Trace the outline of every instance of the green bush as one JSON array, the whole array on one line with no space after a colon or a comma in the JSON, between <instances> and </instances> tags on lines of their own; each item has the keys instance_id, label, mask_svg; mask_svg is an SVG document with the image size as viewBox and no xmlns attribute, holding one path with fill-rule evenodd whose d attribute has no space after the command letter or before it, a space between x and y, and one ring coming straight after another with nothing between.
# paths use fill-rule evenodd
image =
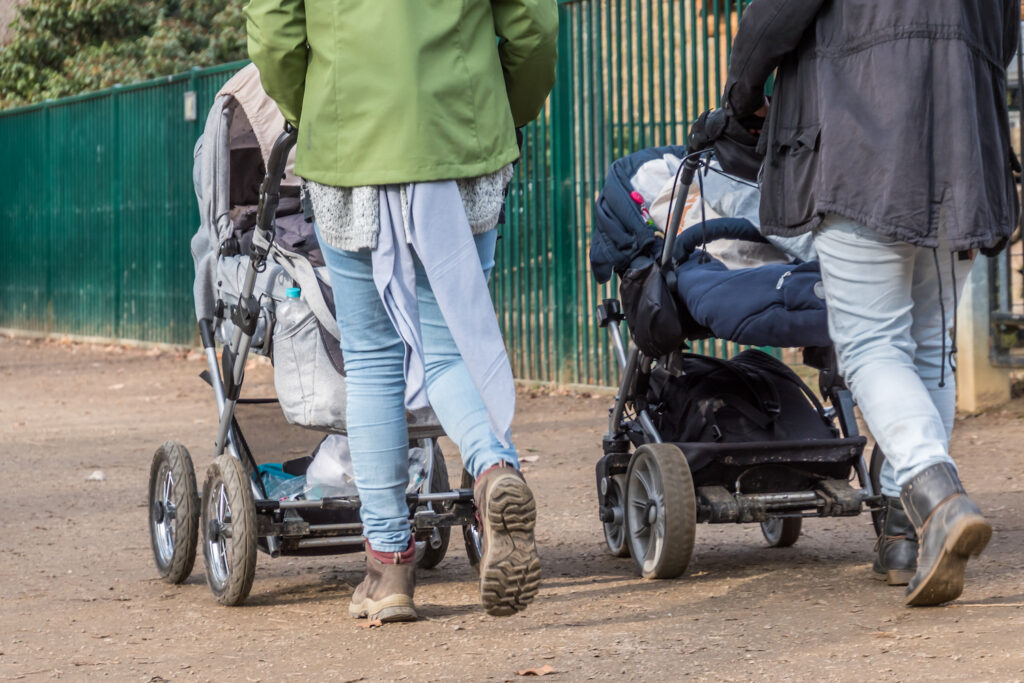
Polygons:
<instances>
[{"instance_id":1,"label":"green bush","mask_svg":"<svg viewBox=\"0 0 1024 683\"><path fill-rule=\"evenodd\" d=\"M225 0L30 0L18 9L8 44L0 48L0 109L180 72L194 66L206 66L244 58L246 54L244 20L241 3L230 3Z\"/></svg>"}]
</instances>

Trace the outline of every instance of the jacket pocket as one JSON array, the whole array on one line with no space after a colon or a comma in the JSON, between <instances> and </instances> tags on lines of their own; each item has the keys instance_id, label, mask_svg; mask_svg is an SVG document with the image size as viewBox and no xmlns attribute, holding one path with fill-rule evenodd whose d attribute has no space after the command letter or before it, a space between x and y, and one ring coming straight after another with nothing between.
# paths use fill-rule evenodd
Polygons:
<instances>
[{"instance_id":1,"label":"jacket pocket","mask_svg":"<svg viewBox=\"0 0 1024 683\"><path fill-rule=\"evenodd\" d=\"M818 163L818 151L820 140L820 125L813 124L793 129L780 129L773 147L773 170L777 177L777 212L784 227L796 228L808 222L815 215L814 184Z\"/></svg>"}]
</instances>

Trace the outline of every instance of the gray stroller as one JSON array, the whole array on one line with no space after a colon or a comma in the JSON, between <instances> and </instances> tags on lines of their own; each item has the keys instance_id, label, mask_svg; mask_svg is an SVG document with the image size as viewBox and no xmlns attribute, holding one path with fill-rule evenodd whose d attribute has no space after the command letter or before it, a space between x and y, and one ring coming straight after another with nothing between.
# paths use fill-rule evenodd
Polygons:
<instances>
[{"instance_id":1,"label":"gray stroller","mask_svg":"<svg viewBox=\"0 0 1024 683\"><path fill-rule=\"evenodd\" d=\"M212 387L219 419L213 458L200 493L190 456L184 445L170 440L157 449L152 462L149 486L149 528L158 574L169 583L181 583L191 574L201 531L207 581L216 599L224 605L241 605L251 590L258 550L272 556L350 553L363 549L358 498L349 479L327 489L296 485L345 438L345 379L331 292L313 229L311 211L304 209L298 180L291 172L296 132L285 124L275 104L262 90L257 70L251 64L240 71L220 90L195 149L194 180L202 224L190 242L196 270L194 296L199 329L209 368L200 375ZM407 497L420 568L433 568L446 556L451 526L462 525L471 565L479 566L480 547L469 475L463 471L462 489L451 490L444 459L436 439L444 433L432 411L409 415L411 469L417 473ZM251 353L272 359L276 398L250 396L243 390L245 367ZM289 495L274 494L288 487Z\"/></svg>"}]
</instances>

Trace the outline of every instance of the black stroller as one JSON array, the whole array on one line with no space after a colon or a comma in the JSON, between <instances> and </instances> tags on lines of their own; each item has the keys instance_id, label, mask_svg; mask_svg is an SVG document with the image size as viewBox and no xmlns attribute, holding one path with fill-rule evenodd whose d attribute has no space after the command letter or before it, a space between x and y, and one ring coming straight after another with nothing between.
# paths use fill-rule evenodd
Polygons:
<instances>
[{"instance_id":1,"label":"black stroller","mask_svg":"<svg viewBox=\"0 0 1024 683\"><path fill-rule=\"evenodd\" d=\"M196 149L194 178L202 222L191 244L196 266L194 293L199 329L209 368L201 375L213 390L219 422L211 464L200 494L189 451L181 444L170 440L158 448L152 462L149 489L149 526L155 562L162 579L181 584L192 572L201 533L208 584L219 603L241 605L252 587L258 550L270 555L319 555L362 551L363 541L357 495L314 495L305 488L289 496L274 496L266 463L274 463L277 475L291 482L304 477L332 440L346 435L344 362L340 354L331 292L308 212L303 212L298 183L290 168L297 131L287 128L276 106L263 91L255 67L250 64L229 81L219 93ZM464 471L462 489L451 490L445 462L436 440L444 432L430 410L409 416L410 455L422 458L421 476L407 496L420 568L434 567L446 556L451 526L462 526L471 565L479 565L480 549L470 478ZM274 365L275 398L254 397L242 392L246 363L250 355L270 357ZM215 352L218 340L223 345L220 363Z\"/></svg>"},{"instance_id":2,"label":"black stroller","mask_svg":"<svg viewBox=\"0 0 1024 683\"><path fill-rule=\"evenodd\" d=\"M599 510L608 549L614 556L632 556L639 573L646 578L674 578L685 572L692 556L696 523L759 523L769 546L790 546L798 540L804 517L853 516L878 505L877 479L883 456L876 451L869 474L862 456L867 439L858 434L852 397L838 373L825 330L796 325L779 342L730 324L747 302L721 299L722 286L702 289L706 277L760 277L778 304L773 319L759 311L759 320L787 321L787 317L808 312L791 310L784 290L817 265L786 266L765 278L758 268L730 272L706 254L703 247L719 236L764 241L753 227L729 219L701 222L678 235L689 190L697 171L707 168L713 152L665 146L637 153L614 163L599 201L590 258L598 280L608 280L613 269L621 277L620 300L607 298L597 309L599 325L608 329L622 374L596 470ZM818 388L826 406L782 363L757 350L747 350L729 362L689 353L688 343L713 336L744 344L803 347L803 362L818 371ZM669 206L667 231L659 231L640 196L629 186L641 162L671 157L678 162ZM724 426L723 419L747 426L739 433ZM625 319L633 344L624 344L621 327ZM824 301L814 319L824 326ZM798 341L810 329L813 342ZM728 339L727 335L738 330L744 338ZM859 486L850 486L855 472Z\"/></svg>"}]
</instances>

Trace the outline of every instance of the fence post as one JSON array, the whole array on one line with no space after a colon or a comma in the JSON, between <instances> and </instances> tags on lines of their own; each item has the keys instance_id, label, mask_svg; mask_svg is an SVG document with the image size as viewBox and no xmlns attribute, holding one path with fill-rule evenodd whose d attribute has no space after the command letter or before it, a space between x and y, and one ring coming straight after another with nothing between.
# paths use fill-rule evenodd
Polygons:
<instances>
[{"instance_id":1,"label":"fence post","mask_svg":"<svg viewBox=\"0 0 1024 683\"><path fill-rule=\"evenodd\" d=\"M556 79L551 96L551 133L553 232L553 312L555 340L552 368L555 381L567 384L575 380L576 352L573 343L573 328L578 318L573 294L577 248L571 238L575 217L574 205L573 158L573 95L572 71L571 5L559 4L558 62L556 69Z\"/></svg>"},{"instance_id":2,"label":"fence post","mask_svg":"<svg viewBox=\"0 0 1024 683\"><path fill-rule=\"evenodd\" d=\"M53 287L56 235L55 202L51 199L56 196L57 189L54 182L53 143L51 116L51 100L47 99L43 104L44 147L43 151L44 167L44 186L39 196L46 198L43 202L44 208L41 212L41 231L47 235L45 247L46 273L44 297L45 311L42 331L47 334L53 332L55 325L55 317L53 307Z\"/></svg>"},{"instance_id":3,"label":"fence post","mask_svg":"<svg viewBox=\"0 0 1024 683\"><path fill-rule=\"evenodd\" d=\"M122 338L124 314L123 306L125 281L128 276L124 266L124 253L126 249L126 238L123 219L122 168L121 160L122 140L120 108L120 92L121 84L115 84L111 91L112 125L110 142L112 171L111 178L111 210L112 230L117 237L114 247L115 251L114 258L117 277L115 282L113 334L116 339Z\"/></svg>"}]
</instances>

